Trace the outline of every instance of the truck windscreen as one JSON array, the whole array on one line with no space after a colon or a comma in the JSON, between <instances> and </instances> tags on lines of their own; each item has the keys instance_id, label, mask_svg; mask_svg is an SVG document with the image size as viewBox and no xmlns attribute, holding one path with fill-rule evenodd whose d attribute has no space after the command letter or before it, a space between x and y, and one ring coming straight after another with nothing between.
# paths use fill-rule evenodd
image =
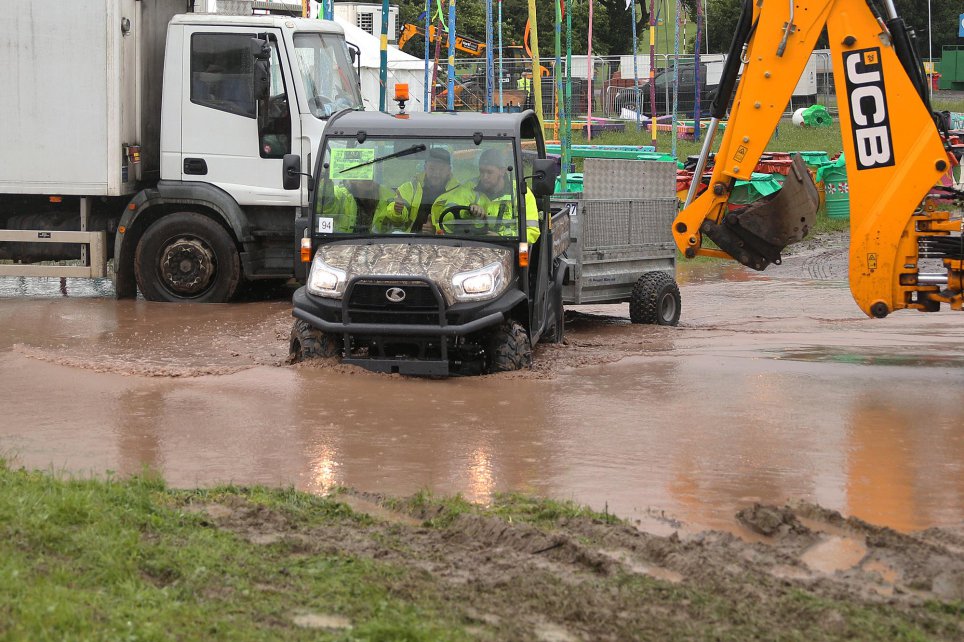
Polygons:
<instances>
[{"instance_id":1,"label":"truck windscreen","mask_svg":"<svg viewBox=\"0 0 964 642\"><path fill-rule=\"evenodd\" d=\"M294 34L295 53L298 67L308 98L309 109L314 116L320 119L325 119L339 110L362 108L362 102L347 48L343 40L335 36L313 32Z\"/></svg>"}]
</instances>

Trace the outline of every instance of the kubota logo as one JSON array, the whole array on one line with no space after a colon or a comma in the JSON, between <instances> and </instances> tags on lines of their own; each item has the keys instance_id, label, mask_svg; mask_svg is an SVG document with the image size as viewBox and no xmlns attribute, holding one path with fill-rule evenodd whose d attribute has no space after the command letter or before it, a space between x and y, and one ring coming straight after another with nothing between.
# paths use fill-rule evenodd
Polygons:
<instances>
[{"instance_id":1,"label":"kubota logo","mask_svg":"<svg viewBox=\"0 0 964 642\"><path fill-rule=\"evenodd\" d=\"M889 122L889 111L887 105L879 47L844 53L844 65L857 167L862 170L893 166L895 162Z\"/></svg>"}]
</instances>

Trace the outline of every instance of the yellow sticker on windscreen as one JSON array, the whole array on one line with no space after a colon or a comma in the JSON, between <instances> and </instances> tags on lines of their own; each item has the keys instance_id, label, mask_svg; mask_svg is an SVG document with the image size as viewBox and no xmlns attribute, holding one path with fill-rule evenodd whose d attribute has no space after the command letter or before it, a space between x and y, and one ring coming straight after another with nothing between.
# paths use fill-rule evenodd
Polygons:
<instances>
[{"instance_id":1,"label":"yellow sticker on windscreen","mask_svg":"<svg viewBox=\"0 0 964 642\"><path fill-rule=\"evenodd\" d=\"M370 164L375 158L375 150L371 148L356 148L352 149L336 148L331 150L330 177L335 180L353 179L358 180L370 180L374 178L374 164Z\"/></svg>"}]
</instances>

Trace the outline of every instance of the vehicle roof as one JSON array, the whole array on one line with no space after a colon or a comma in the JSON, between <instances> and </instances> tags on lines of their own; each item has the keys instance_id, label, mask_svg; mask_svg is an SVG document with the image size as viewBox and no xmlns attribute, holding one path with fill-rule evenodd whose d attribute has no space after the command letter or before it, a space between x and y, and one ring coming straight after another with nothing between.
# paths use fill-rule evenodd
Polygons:
<instances>
[{"instance_id":1,"label":"vehicle roof","mask_svg":"<svg viewBox=\"0 0 964 642\"><path fill-rule=\"evenodd\" d=\"M338 136L355 135L361 130L372 136L385 135L401 135L419 137L470 137L477 132L486 137L532 137L538 122L532 109L518 113L494 113L488 114L472 112L414 112L403 117L375 111L347 111L334 115L329 122L326 134Z\"/></svg>"},{"instance_id":2,"label":"vehicle roof","mask_svg":"<svg viewBox=\"0 0 964 642\"><path fill-rule=\"evenodd\" d=\"M275 15L238 16L202 13L191 13L187 14L177 14L171 19L171 24L204 25L212 24L245 27L272 28L283 28L294 29L298 31L309 31L338 34L344 35L343 27L332 21L317 20Z\"/></svg>"}]
</instances>

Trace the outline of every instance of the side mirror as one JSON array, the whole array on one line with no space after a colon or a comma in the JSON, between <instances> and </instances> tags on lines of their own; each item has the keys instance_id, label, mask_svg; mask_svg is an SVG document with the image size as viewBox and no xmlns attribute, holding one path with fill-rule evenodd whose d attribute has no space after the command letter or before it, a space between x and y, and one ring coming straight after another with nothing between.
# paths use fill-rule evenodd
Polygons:
<instances>
[{"instance_id":1,"label":"side mirror","mask_svg":"<svg viewBox=\"0 0 964 642\"><path fill-rule=\"evenodd\" d=\"M314 179L310 174L301 171L301 159L299 155L295 154L287 154L282 157L283 189L288 190L296 190L300 188L301 181L300 177L305 175L308 179L308 187L309 191L313 191Z\"/></svg>"},{"instance_id":2,"label":"side mirror","mask_svg":"<svg viewBox=\"0 0 964 642\"><path fill-rule=\"evenodd\" d=\"M556 179L559 173L559 167L557 159L536 159L532 161L533 167L533 175L525 178L531 178L531 183L530 188L533 194L536 198L540 198L550 196L554 193Z\"/></svg>"},{"instance_id":3,"label":"side mirror","mask_svg":"<svg viewBox=\"0 0 964 642\"><path fill-rule=\"evenodd\" d=\"M254 97L256 101L262 101L267 99L270 95L270 62L271 50L267 41L257 38L252 38L250 42L251 51L254 61L252 72L253 76L253 81Z\"/></svg>"},{"instance_id":4,"label":"side mirror","mask_svg":"<svg viewBox=\"0 0 964 642\"><path fill-rule=\"evenodd\" d=\"M360 76L361 77L360 71L361 67L361 51L359 47L351 43L346 43L351 61L356 71L356 78L358 81L359 90L361 86Z\"/></svg>"}]
</instances>

